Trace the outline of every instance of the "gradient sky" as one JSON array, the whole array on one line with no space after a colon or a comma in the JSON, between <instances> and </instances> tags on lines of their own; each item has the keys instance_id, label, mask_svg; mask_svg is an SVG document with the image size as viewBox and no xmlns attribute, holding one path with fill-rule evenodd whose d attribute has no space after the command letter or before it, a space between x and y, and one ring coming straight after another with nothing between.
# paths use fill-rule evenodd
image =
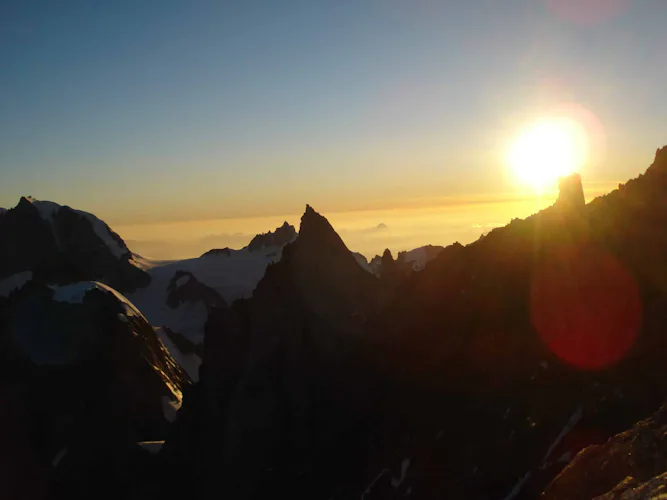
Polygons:
<instances>
[{"instance_id":1,"label":"gradient sky","mask_svg":"<svg viewBox=\"0 0 667 500\"><path fill-rule=\"evenodd\" d=\"M667 5L664 0L368 0L115 1L111 2L6 0L0 3L0 206L14 206L21 195L31 195L94 212L112 225L152 224L176 221L299 214L307 202L323 213L447 204L447 200L522 194L503 166L503 151L522 125L565 104L584 107L601 138L594 156L582 172L587 186L610 185L640 174L650 163L656 148L667 143L666 48Z\"/></svg>"}]
</instances>

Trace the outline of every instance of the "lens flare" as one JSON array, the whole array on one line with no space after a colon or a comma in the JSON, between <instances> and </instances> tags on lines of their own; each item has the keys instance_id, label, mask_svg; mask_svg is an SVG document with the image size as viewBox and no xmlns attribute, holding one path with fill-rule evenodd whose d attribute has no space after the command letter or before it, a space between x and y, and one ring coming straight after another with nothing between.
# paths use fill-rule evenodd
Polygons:
<instances>
[{"instance_id":1,"label":"lens flare","mask_svg":"<svg viewBox=\"0 0 667 500\"><path fill-rule=\"evenodd\" d=\"M637 285L633 277L614 256L589 244L554 251L542 261L534 273L531 286L531 321L543 341L554 354L569 364L584 370L600 370L616 364L625 356L634 343L640 326L642 308Z\"/></svg>"},{"instance_id":2,"label":"lens flare","mask_svg":"<svg viewBox=\"0 0 667 500\"><path fill-rule=\"evenodd\" d=\"M618 15L627 8L630 0L546 0L547 7L562 19L580 25L594 25L606 22Z\"/></svg>"},{"instance_id":3,"label":"lens flare","mask_svg":"<svg viewBox=\"0 0 667 500\"><path fill-rule=\"evenodd\" d=\"M570 174L581 169L588 157L588 146L586 132L577 122L568 118L552 118L539 120L523 129L511 145L508 153L507 160L515 178L521 183L529 185L537 192L541 192L546 188L555 186L559 178Z\"/></svg>"}]
</instances>

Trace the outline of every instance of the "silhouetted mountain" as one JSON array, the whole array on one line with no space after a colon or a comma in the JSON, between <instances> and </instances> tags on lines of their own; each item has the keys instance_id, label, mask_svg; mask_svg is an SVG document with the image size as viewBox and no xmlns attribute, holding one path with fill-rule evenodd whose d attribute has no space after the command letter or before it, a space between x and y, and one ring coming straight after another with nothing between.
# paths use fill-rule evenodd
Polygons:
<instances>
[{"instance_id":1,"label":"silhouetted mountain","mask_svg":"<svg viewBox=\"0 0 667 500\"><path fill-rule=\"evenodd\" d=\"M0 219L0 281L22 272L31 271L36 278L49 282L62 284L85 280L99 280L121 291L130 291L149 283L150 277L132 263L132 256L122 239L101 220L90 214L53 203L34 200L30 198L21 198L17 206L7 211Z\"/></svg>"},{"instance_id":2,"label":"silhouetted mountain","mask_svg":"<svg viewBox=\"0 0 667 500\"><path fill-rule=\"evenodd\" d=\"M100 283L82 282L59 287L48 287L33 281L24 285L0 305L0 429L0 476L6 498L87 498L118 495L123 498L142 476L145 457L137 442L165 438L169 421L174 419L187 378L168 353L140 312L118 292Z\"/></svg>"},{"instance_id":3,"label":"silhouetted mountain","mask_svg":"<svg viewBox=\"0 0 667 500\"><path fill-rule=\"evenodd\" d=\"M545 498L586 498L599 494L614 498L658 489L664 480L663 410L602 446L605 441L656 410L667 394L667 232L667 148L663 148L645 174L586 205L579 175L562 179L560 196L552 207L493 231L468 246L424 247L393 257L388 250L370 263L351 252L327 220L307 205L297 238L289 225L254 239L253 249L210 251L198 259L159 264L122 251L117 260L148 271L152 282L129 296L158 328L152 328L130 302L103 284L88 283L49 288L76 275L62 265L63 253L113 252L107 240L96 235L94 222L65 207L58 208L86 238L69 234L26 199L0 219L0 245L15 264L0 282L0 351L4 355L0 376L12 411L1 414L6 428L19 430L6 448L20 457L7 469L12 476L38 477L35 488L56 485L68 494L88 495L93 483L108 483L115 497L259 499L274 496L304 499L480 498L535 499L546 489ZM167 429L162 397L174 399L188 378L173 358L199 383L187 388L178 419ZM26 461L19 444L27 439L41 469ZM80 436L103 432L112 442L94 445ZM146 453L161 445L135 443L165 438L164 446L156 458ZM82 243L83 251L61 246L67 239ZM37 474L50 460L57 473ZM586 450L559 476L572 458L589 445L602 445ZM243 285L232 301L231 283Z\"/></svg>"},{"instance_id":4,"label":"silhouetted mountain","mask_svg":"<svg viewBox=\"0 0 667 500\"><path fill-rule=\"evenodd\" d=\"M581 181L581 177L579 173L574 173L566 177L560 179L559 184L559 196L555 204L558 207L562 210L577 210L582 209L585 205L585 200L584 193Z\"/></svg>"},{"instance_id":5,"label":"silhouetted mountain","mask_svg":"<svg viewBox=\"0 0 667 500\"><path fill-rule=\"evenodd\" d=\"M207 324L203 379L184 406L185 414L169 447L174 468L189 471L183 484L200 484L203 494L222 482L232 498L262 498L269 493L289 494L291 498L491 498L535 498L580 448L607 438L655 409L667 393L664 329L667 325L667 265L661 257L667 252L667 238L658 237L667 221L667 153L663 149L645 175L585 206L578 175L562 182L563 192L557 204L527 219L514 221L467 246L455 244L440 251L421 273L410 272L398 286L388 288L360 268L326 220L307 206L297 241L285 247L281 261L270 266L252 298L218 314ZM380 268L396 265L387 252Z\"/></svg>"},{"instance_id":6,"label":"silhouetted mountain","mask_svg":"<svg viewBox=\"0 0 667 500\"><path fill-rule=\"evenodd\" d=\"M330 490L342 468L347 471L354 467L355 457L339 455L346 446L364 446L356 437L366 434L360 426L365 424L362 395L367 393L368 377L363 374L366 370L357 355L367 318L379 310L381 291L377 278L362 269L327 220L308 206L302 218L298 239L283 248L282 259L268 268L251 299L235 303L231 310L222 310L210 317L206 327L205 354L201 381L184 406L175 436L167 446L177 471L190 471L181 487L185 490L188 484L196 484L201 495L216 488L220 481L225 482L227 494L234 498L257 498L274 488L300 481L290 495L297 498ZM192 461L182 461L186 456L197 457Z\"/></svg>"},{"instance_id":7,"label":"silhouetted mountain","mask_svg":"<svg viewBox=\"0 0 667 500\"><path fill-rule=\"evenodd\" d=\"M252 252L263 249L267 247L281 247L295 240L297 236L296 229L285 221L282 226L278 228L273 232L259 234L252 239L247 248Z\"/></svg>"}]
</instances>

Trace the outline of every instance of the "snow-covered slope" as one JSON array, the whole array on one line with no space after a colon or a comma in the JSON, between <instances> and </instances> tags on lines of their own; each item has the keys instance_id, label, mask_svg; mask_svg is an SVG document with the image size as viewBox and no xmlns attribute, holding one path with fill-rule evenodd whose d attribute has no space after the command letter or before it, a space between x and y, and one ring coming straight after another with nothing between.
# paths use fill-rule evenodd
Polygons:
<instances>
[{"instance_id":1,"label":"snow-covered slope","mask_svg":"<svg viewBox=\"0 0 667 500\"><path fill-rule=\"evenodd\" d=\"M201 358L193 352L182 352L163 327L156 327L155 331L158 337L165 346L169 353L180 367L185 370L191 380L195 382L198 381L199 375L199 367L201 364Z\"/></svg>"},{"instance_id":2,"label":"snow-covered slope","mask_svg":"<svg viewBox=\"0 0 667 500\"><path fill-rule=\"evenodd\" d=\"M0 280L0 296L7 297L14 291L19 290L29 281L33 278L33 274L31 271L26 271L17 273L3 280Z\"/></svg>"},{"instance_id":3,"label":"snow-covered slope","mask_svg":"<svg viewBox=\"0 0 667 500\"><path fill-rule=\"evenodd\" d=\"M119 259L130 253L128 248L116 234L101 220L94 215L84 211L71 209L76 213L86 219L91 225L95 233L102 241L116 258ZM56 216L63 207L55 202L37 200L28 196L27 198L38 211L41 217L50 224L53 230Z\"/></svg>"},{"instance_id":4,"label":"snow-covered slope","mask_svg":"<svg viewBox=\"0 0 667 500\"><path fill-rule=\"evenodd\" d=\"M426 264L435 258L445 248L440 246L427 245L407 251L402 251L397 254L396 262L405 273L409 273L412 271L419 271L425 268ZM382 273L382 258L379 254L365 264L363 259L357 253L355 256L362 267L373 274L380 276Z\"/></svg>"},{"instance_id":5,"label":"snow-covered slope","mask_svg":"<svg viewBox=\"0 0 667 500\"><path fill-rule=\"evenodd\" d=\"M0 219L0 281L19 273L32 272L33 278L48 284L66 284L83 280L102 282L121 292L131 291L148 284L150 277L131 261L132 254L121 238L100 219L91 214L49 201L43 201L22 197L15 207L3 213Z\"/></svg>"},{"instance_id":6,"label":"snow-covered slope","mask_svg":"<svg viewBox=\"0 0 667 500\"><path fill-rule=\"evenodd\" d=\"M190 273L202 284L216 291L228 304L237 299L250 297L257 284L264 274L268 265L280 259L283 246L294 239L296 232L292 226L284 225L275 232L257 236L251 244L240 250L225 249L219 250L212 250L197 258L174 261L160 261L148 259L135 254L131 262L138 267L146 271L151 277L150 285L127 296L136 304L152 325L158 327L164 326L185 336L191 341L197 344L202 342L205 324L208 316L208 305L201 301L184 302L173 308L168 304L169 286L176 273L181 272ZM278 245L261 245L257 243L260 238L272 242L278 241ZM176 286L184 286L187 280L176 280ZM276 240L275 234L287 236Z\"/></svg>"},{"instance_id":7,"label":"snow-covered slope","mask_svg":"<svg viewBox=\"0 0 667 500\"><path fill-rule=\"evenodd\" d=\"M410 265L414 271L418 271L424 268L428 262L435 258L444 248L440 246L427 245L405 252L399 252L397 259L399 262L403 262Z\"/></svg>"}]
</instances>

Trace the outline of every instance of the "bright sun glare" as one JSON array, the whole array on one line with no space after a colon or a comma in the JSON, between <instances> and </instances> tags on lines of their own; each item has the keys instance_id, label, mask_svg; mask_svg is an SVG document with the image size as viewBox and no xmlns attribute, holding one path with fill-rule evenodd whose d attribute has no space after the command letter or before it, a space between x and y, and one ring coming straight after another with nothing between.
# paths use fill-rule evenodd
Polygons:
<instances>
[{"instance_id":1,"label":"bright sun glare","mask_svg":"<svg viewBox=\"0 0 667 500\"><path fill-rule=\"evenodd\" d=\"M508 160L513 175L518 182L531 186L535 191L539 193L556 184L558 179L579 170L585 162L587 156L585 135L581 127L575 122L569 119L559 118L555 119L543 119L532 124L521 131L509 149Z\"/></svg>"}]
</instances>

